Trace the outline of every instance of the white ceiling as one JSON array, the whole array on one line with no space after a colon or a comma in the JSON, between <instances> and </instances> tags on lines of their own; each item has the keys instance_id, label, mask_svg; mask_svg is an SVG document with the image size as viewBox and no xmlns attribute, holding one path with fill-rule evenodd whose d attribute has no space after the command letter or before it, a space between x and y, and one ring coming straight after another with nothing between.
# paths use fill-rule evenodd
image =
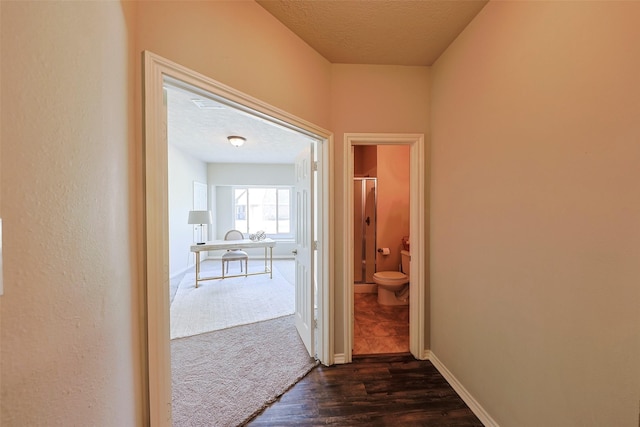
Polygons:
<instances>
[{"instance_id":1,"label":"white ceiling","mask_svg":"<svg viewBox=\"0 0 640 427\"><path fill-rule=\"evenodd\" d=\"M288 164L293 163L297 154L311 143L314 139L241 111L231 106L222 104L202 95L165 83L167 92L168 138L170 144L174 145L190 155L207 163L249 163ZM234 147L228 142L227 137L233 135L243 136L247 140L242 147Z\"/></svg>"},{"instance_id":2,"label":"white ceiling","mask_svg":"<svg viewBox=\"0 0 640 427\"><path fill-rule=\"evenodd\" d=\"M484 6L487 0L272 0L255 0L265 9L332 63L404 65L430 66ZM187 153L208 163L293 163L297 153L312 140L307 137L189 91L167 85L169 142ZM244 146L237 148L227 142L228 135L239 135L248 139ZM206 108L199 108L193 100L206 101Z\"/></svg>"}]
</instances>

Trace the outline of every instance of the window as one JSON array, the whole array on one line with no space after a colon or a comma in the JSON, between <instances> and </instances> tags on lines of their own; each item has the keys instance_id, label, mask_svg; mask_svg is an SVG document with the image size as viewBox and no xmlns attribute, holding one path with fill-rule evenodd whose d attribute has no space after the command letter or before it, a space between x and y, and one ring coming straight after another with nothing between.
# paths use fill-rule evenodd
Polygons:
<instances>
[{"instance_id":1,"label":"window","mask_svg":"<svg viewBox=\"0 0 640 427\"><path fill-rule=\"evenodd\" d=\"M290 236L292 232L291 215L292 202L291 204L292 187L234 187L233 191L234 197L234 228L246 234L251 234L261 230L274 237L281 237Z\"/></svg>"}]
</instances>

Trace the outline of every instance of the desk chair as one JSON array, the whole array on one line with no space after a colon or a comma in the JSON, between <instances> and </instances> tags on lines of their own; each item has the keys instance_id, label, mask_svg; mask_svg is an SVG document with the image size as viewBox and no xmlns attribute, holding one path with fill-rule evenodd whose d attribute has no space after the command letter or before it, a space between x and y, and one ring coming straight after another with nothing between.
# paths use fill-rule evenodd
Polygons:
<instances>
[{"instance_id":1,"label":"desk chair","mask_svg":"<svg viewBox=\"0 0 640 427\"><path fill-rule=\"evenodd\" d=\"M242 262L244 259L244 273L247 277L248 263L248 253L239 249L230 249L222 255L222 278L226 277L225 276L225 262L226 264L226 273L228 273L229 263L231 261L240 261L240 269L242 274L243 270ZM243 234L237 230L229 230L225 235L224 240L243 240L244 238Z\"/></svg>"}]
</instances>

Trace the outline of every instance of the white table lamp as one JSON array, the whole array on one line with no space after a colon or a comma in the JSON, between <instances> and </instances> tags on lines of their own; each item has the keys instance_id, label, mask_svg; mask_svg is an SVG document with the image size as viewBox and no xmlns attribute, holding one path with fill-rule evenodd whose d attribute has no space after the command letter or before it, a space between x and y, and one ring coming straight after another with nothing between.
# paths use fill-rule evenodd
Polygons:
<instances>
[{"instance_id":1,"label":"white table lamp","mask_svg":"<svg viewBox=\"0 0 640 427\"><path fill-rule=\"evenodd\" d=\"M203 224L212 224L213 220L212 219L212 215L211 211L206 210L202 211L195 210L189 212L188 224L200 224L200 240L196 244L204 244L205 240L203 237Z\"/></svg>"}]
</instances>

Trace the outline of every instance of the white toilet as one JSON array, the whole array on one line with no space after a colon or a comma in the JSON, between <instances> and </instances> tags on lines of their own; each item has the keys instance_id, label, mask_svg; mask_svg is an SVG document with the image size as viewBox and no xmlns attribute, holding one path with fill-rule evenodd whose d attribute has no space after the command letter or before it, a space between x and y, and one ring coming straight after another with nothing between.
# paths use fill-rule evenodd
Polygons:
<instances>
[{"instance_id":1,"label":"white toilet","mask_svg":"<svg viewBox=\"0 0 640 427\"><path fill-rule=\"evenodd\" d=\"M382 305L408 305L409 301L409 283L410 261L410 252L403 250L401 252L401 271L383 271L374 273L373 280L377 285L378 303Z\"/></svg>"}]
</instances>

